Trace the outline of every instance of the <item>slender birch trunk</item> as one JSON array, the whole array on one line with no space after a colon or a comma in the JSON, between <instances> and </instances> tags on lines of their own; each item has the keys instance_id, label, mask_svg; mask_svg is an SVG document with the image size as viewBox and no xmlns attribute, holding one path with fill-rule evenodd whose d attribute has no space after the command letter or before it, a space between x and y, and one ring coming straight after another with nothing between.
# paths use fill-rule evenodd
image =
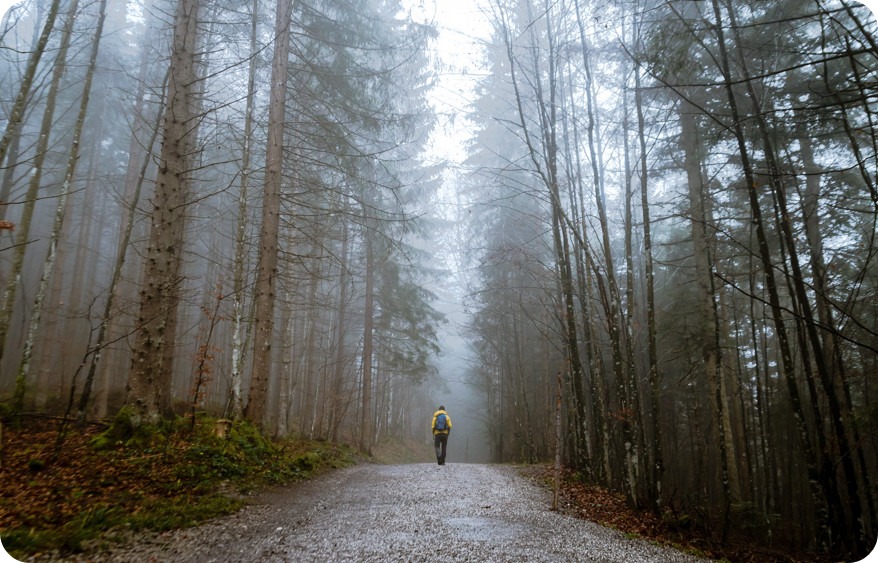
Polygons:
<instances>
[{"instance_id":1,"label":"slender birch trunk","mask_svg":"<svg viewBox=\"0 0 878 563\"><path fill-rule=\"evenodd\" d=\"M38 67L41 59L46 50L49 39L54 27L61 4L61 0L52 0L46 20L36 45L31 54L14 103L8 117L3 136L0 140L0 165L2 165L8 153L9 147L14 136L18 135L18 129L23 119L27 103ZM0 344L2 344L2 338L0 338ZM71 10L71 14L76 13Z\"/></svg>"},{"instance_id":2,"label":"slender birch trunk","mask_svg":"<svg viewBox=\"0 0 878 563\"><path fill-rule=\"evenodd\" d=\"M637 424L635 414L635 404L630 387L630 382L624 365L620 326L620 314L621 300L615 273L615 269L606 211L601 159L598 149L598 124L596 103L594 97L594 79L592 74L589 50L579 0L574 0L581 46L581 54L585 76L585 92L587 116L586 136L588 152L591 164L591 178L593 185L595 205L598 213L604 258L604 272L608 292L605 305L607 316L606 322L611 344L613 372L620 399L619 419L621 424L623 453L624 457L623 487L630 503L637 504L638 477L636 467L638 455L634 425Z\"/></svg>"},{"instance_id":3,"label":"slender birch trunk","mask_svg":"<svg viewBox=\"0 0 878 563\"><path fill-rule=\"evenodd\" d=\"M623 117L624 193L625 206L624 215L625 232L624 237L625 271L625 291L626 301L623 313L623 341L626 365L626 384L631 405L631 415L635 429L636 446L634 464L634 471L639 485L643 485L643 479L646 478L646 489L652 488L649 479L651 472L646 472L646 443L639 388L637 381L637 363L634 356L634 335L633 324L637 309L637 304L634 269L633 248L633 239L635 232L633 206L633 176L628 133L630 125L629 121L628 98L629 94L627 86L622 93ZM639 487L634 491L636 504L641 505L641 488Z\"/></svg>"},{"instance_id":4,"label":"slender birch trunk","mask_svg":"<svg viewBox=\"0 0 878 563\"><path fill-rule=\"evenodd\" d=\"M594 293L592 280L587 271L591 270L602 294L603 279L594 262L586 235L588 222L586 214L585 191L583 180L585 176L579 150L567 150L573 157L576 166L571 170L571 185L575 186L575 194L571 194L571 207L579 210L574 216L574 221L579 226L569 226L576 242L577 285L579 290L581 316L583 320L583 348L591 376L589 385L593 403L593 409L595 444L594 450L598 460L593 462L594 472L599 483L607 484L612 482L612 468L609 449L611 442L608 415L609 398L596 336L596 315L590 304ZM577 119L572 119L572 131L575 147L579 147L582 143ZM565 141L567 137L565 129Z\"/></svg>"},{"instance_id":5,"label":"slender birch trunk","mask_svg":"<svg viewBox=\"0 0 878 563\"><path fill-rule=\"evenodd\" d=\"M16 383L16 404L20 406L30 373L30 365L34 344L40 325L44 300L49 282L52 276L57 256L57 250L64 223L68 199L74 179L79 156L80 142L88 107L106 13L107 0L101 0L96 28L78 112L73 131L73 136L61 192L59 196L49 246L31 315L30 323ZM71 9L76 8L74 2ZM73 12L69 18L73 19Z\"/></svg>"},{"instance_id":6,"label":"slender birch trunk","mask_svg":"<svg viewBox=\"0 0 878 563\"><path fill-rule=\"evenodd\" d=\"M79 1L73 0L69 8L62 32L61 40L54 66L34 158L31 163L31 172L21 217L18 223L11 267L0 310L0 365L3 360L8 330L14 308L16 295L21 281L26 251L28 246L32 221L37 202L45 160L50 144L58 93L66 67L67 57ZM13 400L13 411L18 412L22 409L25 390L25 383L20 370L16 382ZM27 340L32 348L34 335L28 335ZM30 350L25 350L25 355L29 355ZM4 156L0 153L0 163Z\"/></svg>"},{"instance_id":7,"label":"slender birch trunk","mask_svg":"<svg viewBox=\"0 0 878 563\"><path fill-rule=\"evenodd\" d=\"M253 0L251 18L250 43L250 61L248 69L248 75L241 171L241 176L235 246L233 292L233 325L230 384L231 405L229 417L234 420L242 418L244 410L242 392L242 369L245 359L246 347L244 343L249 339L249 323L243 323L246 277L245 270L246 260L246 248L247 206L251 169L250 163L252 150L257 44L257 17L259 0Z\"/></svg>"},{"instance_id":8,"label":"slender birch trunk","mask_svg":"<svg viewBox=\"0 0 878 563\"><path fill-rule=\"evenodd\" d=\"M0 185L0 229L13 229L12 223L5 221L9 201L12 191L15 178L15 172L18 165L25 165L26 162L18 163L21 139L20 126L24 118L24 110L15 123L7 123L8 129L3 133L11 136L6 151L0 159L0 166L4 166L2 185ZM42 6L40 2L34 2L34 13L33 34L29 52L33 54L38 53L41 38L40 25L42 18ZM13 18L5 17L6 25L0 34L5 37L6 33L13 28ZM1 272L0 277L0 284L5 283L5 272ZM26 5L22 3L15 8L24 9ZM5 16L11 16L12 9L10 9ZM10 112L9 117L14 118L14 112ZM20 87L25 85L24 79Z\"/></svg>"}]
</instances>

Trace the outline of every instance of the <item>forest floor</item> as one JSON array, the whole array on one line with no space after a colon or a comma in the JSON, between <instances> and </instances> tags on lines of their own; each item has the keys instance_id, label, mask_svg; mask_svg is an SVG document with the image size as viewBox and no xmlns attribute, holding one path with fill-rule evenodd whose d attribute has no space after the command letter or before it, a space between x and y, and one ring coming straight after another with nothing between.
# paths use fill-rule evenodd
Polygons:
<instances>
[{"instance_id":1,"label":"forest floor","mask_svg":"<svg viewBox=\"0 0 878 563\"><path fill-rule=\"evenodd\" d=\"M323 442L293 441L271 444L247 425L235 426L225 440L212 435L214 420L204 418L192 432L184 422L162 434L95 447L105 435L108 424L92 424L82 428L70 427L59 443L59 422L53 418L29 418L19 430L3 424L0 448L0 535L4 547L20 560L63 558L81 552L98 553L109 545L123 544L150 534L168 534L235 511L250 504L270 485L286 485L337 468L365 461L384 463L415 463L429 460L431 450L407 444L380 445L371 460L363 460L348 448ZM567 474L562 487L561 513L612 528L624 536L676 547L699 556L732 561L820 561L814 556L771 551L741 542L718 547L705 534L659 519L650 513L630 510L623 497L580 483ZM551 479L551 470L545 466L515 467L515 471L544 488Z\"/></svg>"},{"instance_id":2,"label":"forest floor","mask_svg":"<svg viewBox=\"0 0 878 563\"><path fill-rule=\"evenodd\" d=\"M831 560L810 552L768 547L733 531L725 543L721 544L709 531L696 528L690 519L679 515L662 518L647 510L637 510L630 507L623 494L611 492L601 487L581 482L570 471L563 471L559 507L561 512L606 526L622 532L631 537L646 538L665 545L670 545L712 559L735 562L762 563L817 563ZM551 488L554 477L554 470L545 464L524 469L524 473L547 488Z\"/></svg>"},{"instance_id":3,"label":"forest floor","mask_svg":"<svg viewBox=\"0 0 878 563\"><path fill-rule=\"evenodd\" d=\"M216 516L232 513L245 505L253 494L266 486L302 480L330 469L355 464L358 456L345 446L324 442L293 440L277 443L265 439L250 424L234 424L223 439L215 436L215 419L199 418L193 428L191 420L179 419L176 423L152 433L114 439L111 423L92 423L80 428L71 424L62 435L60 419L30 415L17 428L3 421L0 439L0 536L4 549L17 558L27 560L49 552L61 555L77 552L100 540L109 531L118 536L145 530L158 532L190 526Z\"/></svg>"},{"instance_id":4,"label":"forest floor","mask_svg":"<svg viewBox=\"0 0 878 563\"><path fill-rule=\"evenodd\" d=\"M385 464L361 463L293 484L266 489L239 511L190 528L155 534L140 534L129 542L102 545L69 557L63 561L141 563L145 561L204 562L214 561L257 562L341 561L426 563L467 561L552 563L560 561L615 563L699 563L703 558L640 538L630 537L616 530L551 510L547 502L551 495L542 486L523 476L517 466L451 463L441 466L434 463ZM50 556L37 561L58 561Z\"/></svg>"}]
</instances>

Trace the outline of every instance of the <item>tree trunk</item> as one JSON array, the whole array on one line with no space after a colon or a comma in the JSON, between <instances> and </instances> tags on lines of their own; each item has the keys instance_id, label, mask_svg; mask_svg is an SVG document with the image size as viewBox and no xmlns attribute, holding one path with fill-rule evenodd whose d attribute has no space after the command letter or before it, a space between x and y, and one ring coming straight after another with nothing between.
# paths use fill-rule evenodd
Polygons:
<instances>
[{"instance_id":1,"label":"tree trunk","mask_svg":"<svg viewBox=\"0 0 878 563\"><path fill-rule=\"evenodd\" d=\"M79 156L80 141L90 99L91 87L95 72L106 12L107 0L101 0L95 34L91 47L91 51L76 121L74 125L72 141L60 195L58 201L49 246L31 315L31 321L18 375L22 387L28 379L34 340L39 329L44 299L49 282L52 276L67 208L67 201L74 179ZM74 395L75 381L71 384L70 401L67 411L69 413ZM71 8L75 9L76 1Z\"/></svg>"},{"instance_id":2,"label":"tree trunk","mask_svg":"<svg viewBox=\"0 0 878 563\"><path fill-rule=\"evenodd\" d=\"M185 231L185 215L189 202L189 185L198 129L197 124L195 91L199 0L179 0L175 17L167 100L162 124L163 138L155 190L143 286L140 292L140 307L127 390L126 403L134 408L141 422L154 423L171 413L171 383L174 340L181 283L180 273Z\"/></svg>"},{"instance_id":3,"label":"tree trunk","mask_svg":"<svg viewBox=\"0 0 878 563\"><path fill-rule=\"evenodd\" d=\"M712 437L720 452L720 481L723 498L723 536L728 530L730 505L740 499L736 467L731 461L734 451L728 438L729 430L728 412L722 391L723 366L721 352L717 297L713 279L713 265L710 253L710 236L707 230L710 213L700 170L701 165L697 147L698 137L694 116L695 108L686 100L680 101L681 142L684 149L685 167L687 174L696 283L698 288L699 316L701 324L697 332L701 337L702 364L710 395L713 416L717 433Z\"/></svg>"},{"instance_id":4,"label":"tree trunk","mask_svg":"<svg viewBox=\"0 0 878 563\"><path fill-rule=\"evenodd\" d=\"M634 272L635 268L633 256L633 239L635 232L633 205L633 171L631 165L629 138L628 132L630 127L628 116L628 87L622 92L623 124L624 200L624 223L625 227L624 242L625 268L625 304L622 321L626 371L626 385L631 405L631 415L634 423L636 444L634 464L634 474L643 477L638 479L639 487L635 491L635 500L639 505L643 496L640 487L645 486L647 491L652 488L651 481L651 471L646 471L646 453L645 434L637 375L637 364L634 354L634 320L637 310L636 286Z\"/></svg>"},{"instance_id":5,"label":"tree trunk","mask_svg":"<svg viewBox=\"0 0 878 563\"><path fill-rule=\"evenodd\" d=\"M869 546L864 527L862 503L847 428L849 424L830 372L822 341L814 317L800 264L787 202L786 191L776 153L749 71L733 10L729 10L730 25L736 38L740 66L763 145L763 149L769 170L769 182L773 189L781 216L780 231L789 253L789 263L792 269L791 283L802 314L802 319L821 385L828 403L830 425L836 445L842 453L839 457L829 453L823 455L834 458L832 465L841 464L850 512L849 521L839 529L845 531L842 540L848 549L857 554L867 553ZM838 514L846 514L844 507L838 506ZM825 479L835 479L835 475L827 475ZM807 354L807 347L803 347L802 354ZM842 523L835 521L837 527Z\"/></svg>"},{"instance_id":6,"label":"tree trunk","mask_svg":"<svg viewBox=\"0 0 878 563\"><path fill-rule=\"evenodd\" d=\"M571 185L571 208L575 210L574 220L580 228L568 226L574 235L575 242L574 251L576 258L576 276L583 330L583 339L582 346L590 374L589 389L592 399L595 444L593 449L596 459L592 459L592 473L598 483L607 484L612 481L612 473L609 448L611 440L608 418L608 407L609 401L601 356L596 337L596 322L597 316L591 306L593 299L593 285L587 271L592 270L599 286L603 287L602 277L595 264L586 236L587 217L583 181L584 176L580 151L568 148L567 153L572 155L568 179ZM578 148L581 143L577 119L571 119L572 125L573 145ZM585 404L585 381L575 388L575 394ZM577 432L587 434L586 419L578 422ZM564 141L569 142L569 133L565 127ZM585 380L585 372L581 375Z\"/></svg>"},{"instance_id":7,"label":"tree trunk","mask_svg":"<svg viewBox=\"0 0 878 563\"><path fill-rule=\"evenodd\" d=\"M635 81L635 103L637 111L638 129L638 137L640 152L640 183L645 269L648 353L650 397L650 416L653 422L650 487L648 491L648 498L655 513L660 514L663 506L662 489L662 479L664 467L660 405L660 377L658 363L655 291L648 182L648 173L647 152L641 82L640 65L636 64L634 69Z\"/></svg>"},{"instance_id":8,"label":"tree trunk","mask_svg":"<svg viewBox=\"0 0 878 563\"><path fill-rule=\"evenodd\" d=\"M367 230L364 241L366 253L364 320L363 351L362 364L362 397L359 443L360 450L367 455L371 455L372 439L372 380L373 346L374 290L374 279L375 273L374 254L371 233Z\"/></svg>"},{"instance_id":9,"label":"tree trunk","mask_svg":"<svg viewBox=\"0 0 878 563\"><path fill-rule=\"evenodd\" d=\"M78 403L76 419L80 424L86 420L88 405L96 379L102 369L101 362L105 348L112 343L114 330L114 311L117 301L120 297L122 276L131 239L142 188L160 129L161 114L158 114L156 123L151 127L152 134L145 147L147 151L139 168L134 165L134 158L129 164L129 169L126 175L126 191L130 191L130 196L126 200L127 213L122 219L120 240L117 248L110 285L107 290L108 295L101 318L89 368ZM161 89L160 103L166 99L167 74ZM138 97L138 104L142 110L144 92L140 91ZM135 138L132 138L131 148L139 146ZM141 115L141 111L136 111L136 115ZM147 69L144 63L142 71ZM146 73L142 72L141 77Z\"/></svg>"},{"instance_id":10,"label":"tree trunk","mask_svg":"<svg viewBox=\"0 0 878 563\"><path fill-rule=\"evenodd\" d=\"M4 134L0 142L0 165L4 164L12 138L18 134L18 128L23 119L31 88L41 59L46 50L47 44L56 21L61 4L60 0L52 0L46 20L36 45L31 54L14 103L8 117ZM70 14L76 14L71 9ZM2 338L0 338L0 344L2 344Z\"/></svg>"},{"instance_id":11,"label":"tree trunk","mask_svg":"<svg viewBox=\"0 0 878 563\"><path fill-rule=\"evenodd\" d=\"M335 351L331 389L329 396L330 405L328 422L329 428L327 439L333 441L338 439L337 430L347 410L347 403L343 401L345 350L345 330L347 323L347 305L349 246L347 222L343 222L342 245L340 253L338 305L335 335Z\"/></svg>"},{"instance_id":12,"label":"tree trunk","mask_svg":"<svg viewBox=\"0 0 878 563\"><path fill-rule=\"evenodd\" d=\"M37 202L46 157L50 144L58 93L66 67L67 55L73 31L74 22L78 9L78 0L73 0L67 14L47 96L34 158L31 163L29 182L21 217L17 226L12 261L0 311L0 366L5 355L6 339L14 308L18 287L21 281L25 255L29 242L31 225ZM15 412L19 412L23 406L25 388L23 379L19 376L16 383L12 405ZM7 124L7 134L11 135L15 129L16 114L18 110L18 99ZM4 137L0 149L0 163L2 163L11 138ZM30 64L36 65L39 60L32 57L26 72L31 73ZM30 87L26 74L19 96L24 92L25 84ZM25 108L23 99L20 112ZM53 2L52 10L57 10ZM49 27L49 20L45 26Z\"/></svg>"},{"instance_id":13,"label":"tree trunk","mask_svg":"<svg viewBox=\"0 0 878 563\"><path fill-rule=\"evenodd\" d=\"M760 257L781 359L779 370L786 384L787 390L796 421L809 475L809 483L815 506L818 520L818 544L826 548L831 536L829 532L831 525L828 515L826 483L822 482L817 465L817 459L809 436L797 382L795 378L795 367L775 276L772 259L765 230L756 182L742 126L742 116L738 109L736 95L734 91L729 59L726 49L721 12L718 0L712 0L719 53L719 62L728 99L731 120L745 178L753 222L755 227Z\"/></svg>"},{"instance_id":14,"label":"tree trunk","mask_svg":"<svg viewBox=\"0 0 878 563\"><path fill-rule=\"evenodd\" d=\"M540 129L534 133L530 129L515 70L518 63L514 54L508 27L504 29L504 39L518 110L519 125L525 138L530 158L550 196L553 244L562 302L561 323L566 353L570 362L575 397L584 397L584 377L577 334L569 239L567 230L564 226L565 218L560 195L558 176L558 141L555 135L559 121L557 117L557 74L553 35L551 25L547 23L546 34L548 45L547 93L543 91L542 76L533 77L537 108L540 118ZM575 400L578 422L583 425L586 418L584 401ZM587 450L584 430L576 433L579 443L579 449L582 453ZM533 43L532 49L537 50L533 28L529 28Z\"/></svg>"},{"instance_id":15,"label":"tree trunk","mask_svg":"<svg viewBox=\"0 0 878 563\"><path fill-rule=\"evenodd\" d=\"M281 186L283 166L283 148L292 11L293 5L292 0L278 0L275 27L275 47L273 57L269 112L268 141L259 252L254 285L255 301L254 328L254 347L249 398L244 415L252 422L261 427L264 423L266 398L270 373L274 321L278 256L279 223L281 206Z\"/></svg>"},{"instance_id":16,"label":"tree trunk","mask_svg":"<svg viewBox=\"0 0 878 563\"><path fill-rule=\"evenodd\" d=\"M245 296L244 288L246 283L245 265L247 261L246 254L246 240L248 191L251 171L251 152L253 136L253 108L254 104L257 46L257 17L259 1L253 0L251 16L250 43L250 54L251 58L248 68L248 76L241 169L241 179L238 206L238 217L235 238L234 274L233 287L233 327L230 380L230 418L235 421L243 416L242 378L242 369L246 347L244 343L249 335L249 322L245 325L243 321ZM247 334L241 335L246 330Z\"/></svg>"},{"instance_id":17,"label":"tree trunk","mask_svg":"<svg viewBox=\"0 0 878 563\"><path fill-rule=\"evenodd\" d=\"M623 348L620 312L621 298L615 274L615 268L606 209L602 175L599 166L596 133L597 125L592 89L592 78L587 78L587 85L588 126L587 130L588 148L592 169L592 176L595 204L598 214L604 258L603 267L607 291L604 295L605 299L606 323L610 342L614 379L617 387L620 403L617 415L621 428L623 453L623 487L629 502L635 506L639 504L637 495L638 481L636 462L638 455L634 427L638 422L634 407L633 397L627 370L623 360ZM591 74L587 53L583 50L587 77Z\"/></svg>"},{"instance_id":18,"label":"tree trunk","mask_svg":"<svg viewBox=\"0 0 878 563\"><path fill-rule=\"evenodd\" d=\"M856 452L856 457L870 521L872 526L878 525L873 497L868 491L872 491L868 465L866 461L856 417L851 414L853 407L850 389L847 378L840 345L838 341L836 325L828 295L828 288L826 284L827 269L824 257L823 240L819 227L820 221L819 199L820 195L820 172L814 160L811 139L804 130L798 136L801 155L805 169L805 190L802 199L802 212L809 249L818 318L821 326L826 328L821 333L829 371L829 377L835 384L837 394L843 399L840 403L842 418L846 421L850 434L850 440Z\"/></svg>"},{"instance_id":19,"label":"tree trunk","mask_svg":"<svg viewBox=\"0 0 878 563\"><path fill-rule=\"evenodd\" d=\"M317 401L317 393L319 389L318 374L316 369L318 352L315 345L317 337L318 326L317 295L318 284L321 274L322 246L314 244L309 255L313 257L313 264L310 269L310 276L305 314L306 332L305 342L302 351L305 357L303 379L303 406L300 418L300 433L309 439L313 439L316 419Z\"/></svg>"}]
</instances>

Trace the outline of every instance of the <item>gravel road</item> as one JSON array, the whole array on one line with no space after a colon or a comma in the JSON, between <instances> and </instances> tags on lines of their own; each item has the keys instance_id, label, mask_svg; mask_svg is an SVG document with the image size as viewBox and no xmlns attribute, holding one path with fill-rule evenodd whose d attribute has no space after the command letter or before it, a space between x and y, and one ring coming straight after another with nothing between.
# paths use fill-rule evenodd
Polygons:
<instances>
[{"instance_id":1,"label":"gravel road","mask_svg":"<svg viewBox=\"0 0 878 563\"><path fill-rule=\"evenodd\" d=\"M410 465L361 465L336 471L310 481L264 493L255 502L237 513L190 529L141 538L131 545L114 547L111 551L85 553L76 560L129 562L168 561L178 562L321 561L616 561L620 562L699 561L691 556L641 540L631 539L611 529L550 511L551 493L522 477L514 467L470 464L435 465L414 464Z\"/></svg>"}]
</instances>

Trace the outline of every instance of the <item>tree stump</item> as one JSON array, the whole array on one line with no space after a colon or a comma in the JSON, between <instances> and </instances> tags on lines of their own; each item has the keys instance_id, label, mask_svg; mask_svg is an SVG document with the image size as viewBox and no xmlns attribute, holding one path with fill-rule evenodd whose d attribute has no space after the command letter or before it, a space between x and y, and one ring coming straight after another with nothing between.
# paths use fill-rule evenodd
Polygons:
<instances>
[{"instance_id":1,"label":"tree stump","mask_svg":"<svg viewBox=\"0 0 878 563\"><path fill-rule=\"evenodd\" d=\"M214 431L216 436L220 438L228 438L228 433L232 425L232 421L228 419L219 419L215 421L215 427Z\"/></svg>"}]
</instances>

